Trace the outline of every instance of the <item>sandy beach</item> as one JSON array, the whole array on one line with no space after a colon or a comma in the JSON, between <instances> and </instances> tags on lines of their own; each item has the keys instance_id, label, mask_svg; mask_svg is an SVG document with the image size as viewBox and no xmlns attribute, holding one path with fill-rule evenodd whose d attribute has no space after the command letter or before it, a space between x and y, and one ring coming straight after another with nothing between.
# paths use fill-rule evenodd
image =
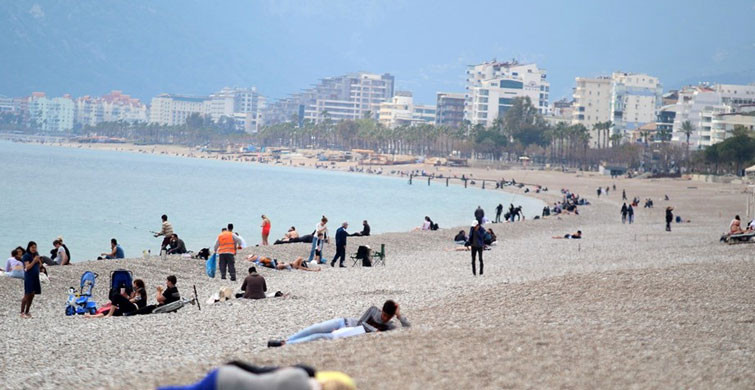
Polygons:
<instances>
[{"instance_id":1,"label":"sandy beach","mask_svg":"<svg viewBox=\"0 0 755 390\"><path fill-rule=\"evenodd\" d=\"M106 302L110 271L125 267L146 282L151 304L156 285L164 285L165 275L176 274L180 293L187 295L195 284L202 303L222 286L238 289L241 284L206 277L203 261L175 258L130 259L79 263L71 266L50 268L50 280L32 306L33 319L19 319L18 311L23 288L20 280L0 278L0 316L3 332L0 367L6 374L3 388L142 388L194 382L212 368L235 358L253 363L284 365L303 363L322 369L345 371L364 389L555 388L753 388L755 384L755 245L723 245L717 240L735 214L743 214L745 203L744 186L693 182L679 179L612 179L593 173L567 173L527 170L496 170L441 167L438 173L503 178L548 186L549 192L525 194L551 203L560 198L559 188L567 188L593 203L580 209L580 215L490 225L499 237L498 245L485 252L485 276L472 277L469 252L451 252L453 235L465 226L430 232L409 232L350 238L347 253L353 253L358 245L386 246L387 267L324 268L319 272L261 270L269 289L290 293L289 298L254 301L235 300L211 305L188 306L173 314L101 319L63 316L68 286L78 286L81 273L89 269L100 274L94 295L97 302ZM368 306L381 304L386 299L395 299L412 328L352 338L267 349L267 339L284 337L311 324L336 317L360 315ZM245 249L237 259L237 269L242 276L249 264L240 259L254 252L287 261L308 254L309 243ZM653 198L654 209L636 208L634 225L622 225L619 214L622 188L628 197ZM664 232L663 210L670 204L688 223L674 224L671 232ZM551 239L580 229L585 237L581 240ZM595 188L616 184L617 190L596 199ZM336 248L328 244L324 256L331 258ZM482 205L491 217L495 204ZM512 192L524 195L523 189L510 188Z\"/></svg>"}]
</instances>

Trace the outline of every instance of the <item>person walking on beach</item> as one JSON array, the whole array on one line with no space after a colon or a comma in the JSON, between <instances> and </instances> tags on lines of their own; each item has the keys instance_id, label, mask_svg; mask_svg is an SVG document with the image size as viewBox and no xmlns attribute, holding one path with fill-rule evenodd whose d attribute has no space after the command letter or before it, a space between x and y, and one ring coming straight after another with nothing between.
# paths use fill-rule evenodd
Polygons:
<instances>
[{"instance_id":1,"label":"person walking on beach","mask_svg":"<svg viewBox=\"0 0 755 390\"><path fill-rule=\"evenodd\" d=\"M632 224L634 220L634 210L631 204L627 207L627 211L628 219L629 224Z\"/></svg>"},{"instance_id":2,"label":"person walking on beach","mask_svg":"<svg viewBox=\"0 0 755 390\"><path fill-rule=\"evenodd\" d=\"M337 229L335 237L336 245L336 253L334 257L331 262L331 267L334 267L336 260L340 258L339 267L343 268L347 267L344 265L348 232L345 230L349 227L347 222L343 222L341 227Z\"/></svg>"},{"instance_id":3,"label":"person walking on beach","mask_svg":"<svg viewBox=\"0 0 755 390\"><path fill-rule=\"evenodd\" d=\"M483 209L478 204L478 206L474 213L475 219L477 220L478 224L482 225L483 223L483 218L485 214Z\"/></svg>"},{"instance_id":4,"label":"person walking on beach","mask_svg":"<svg viewBox=\"0 0 755 390\"><path fill-rule=\"evenodd\" d=\"M515 208L513 204L512 202L508 210L509 216L508 220L510 220L510 222L514 222Z\"/></svg>"},{"instance_id":5,"label":"person walking on beach","mask_svg":"<svg viewBox=\"0 0 755 390\"><path fill-rule=\"evenodd\" d=\"M473 275L477 276L476 271L476 255L479 254L480 275L483 275L483 251L484 245L485 229L476 221L474 221L470 230L469 237L469 241L471 249L472 263L472 267Z\"/></svg>"},{"instance_id":6,"label":"person walking on beach","mask_svg":"<svg viewBox=\"0 0 755 390\"><path fill-rule=\"evenodd\" d=\"M596 191L598 199L600 197L602 192L602 188L600 187L598 187Z\"/></svg>"},{"instance_id":7,"label":"person walking on beach","mask_svg":"<svg viewBox=\"0 0 755 390\"><path fill-rule=\"evenodd\" d=\"M214 245L214 251L219 255L219 266L221 274L221 279L226 279L226 272L230 273L230 281L236 281L235 256L237 247L241 245L241 242L238 237L232 233L233 225L229 223L228 228L224 228L218 236Z\"/></svg>"},{"instance_id":8,"label":"person walking on beach","mask_svg":"<svg viewBox=\"0 0 755 390\"><path fill-rule=\"evenodd\" d=\"M313 233L313 237L311 249L308 260L306 261L310 262L314 258L316 249L317 249L319 240L318 236L322 235L323 239L325 239L327 232L327 225L326 227L328 221L327 217L323 215L320 222L316 225L315 230Z\"/></svg>"},{"instance_id":9,"label":"person walking on beach","mask_svg":"<svg viewBox=\"0 0 755 390\"><path fill-rule=\"evenodd\" d=\"M34 241L30 241L27 246L26 251L22 258L22 260L24 267L24 295L21 302L21 318L31 318L29 311L35 295L41 294L40 273L40 268L42 261L37 251L37 245Z\"/></svg>"},{"instance_id":10,"label":"person walking on beach","mask_svg":"<svg viewBox=\"0 0 755 390\"><path fill-rule=\"evenodd\" d=\"M170 242L171 237L173 233L173 229L172 224L168 222L168 218L165 214L161 216L162 222L161 231L154 234L154 237L164 236L163 240L161 244L161 251L166 249Z\"/></svg>"},{"instance_id":11,"label":"person walking on beach","mask_svg":"<svg viewBox=\"0 0 755 390\"><path fill-rule=\"evenodd\" d=\"M671 223L673 220L673 215L672 211L675 209L669 205L666 209L665 215L666 227L666 231L671 231Z\"/></svg>"},{"instance_id":12,"label":"person walking on beach","mask_svg":"<svg viewBox=\"0 0 755 390\"><path fill-rule=\"evenodd\" d=\"M265 246L269 245L268 243L268 239L270 231L271 225L270 220L265 216L267 215L263 215L261 216L262 220L262 226L261 224L262 231L261 235L262 237L262 245Z\"/></svg>"},{"instance_id":13,"label":"person walking on beach","mask_svg":"<svg viewBox=\"0 0 755 390\"><path fill-rule=\"evenodd\" d=\"M626 193L624 189L622 191L622 200L627 200Z\"/></svg>"},{"instance_id":14,"label":"person walking on beach","mask_svg":"<svg viewBox=\"0 0 755 390\"><path fill-rule=\"evenodd\" d=\"M627 205L626 202L622 204L621 211L621 215L622 223L625 224L627 219L628 211Z\"/></svg>"},{"instance_id":15,"label":"person walking on beach","mask_svg":"<svg viewBox=\"0 0 755 390\"><path fill-rule=\"evenodd\" d=\"M494 223L500 223L501 221L501 217L503 209L503 208L502 204L498 203L500 204L496 207L496 217Z\"/></svg>"}]
</instances>

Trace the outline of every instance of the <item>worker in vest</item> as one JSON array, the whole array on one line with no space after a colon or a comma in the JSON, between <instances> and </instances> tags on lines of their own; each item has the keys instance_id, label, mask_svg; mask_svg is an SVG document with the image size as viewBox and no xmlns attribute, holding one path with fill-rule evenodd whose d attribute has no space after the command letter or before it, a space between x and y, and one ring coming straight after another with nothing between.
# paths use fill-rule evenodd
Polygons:
<instances>
[{"instance_id":1,"label":"worker in vest","mask_svg":"<svg viewBox=\"0 0 755 390\"><path fill-rule=\"evenodd\" d=\"M214 251L218 254L219 260L219 266L221 275L221 279L226 279L226 268L230 274L230 280L235 282L236 278L235 261L236 248L241 245L241 241L232 231L233 225L229 223L228 228L223 228L214 245Z\"/></svg>"}]
</instances>

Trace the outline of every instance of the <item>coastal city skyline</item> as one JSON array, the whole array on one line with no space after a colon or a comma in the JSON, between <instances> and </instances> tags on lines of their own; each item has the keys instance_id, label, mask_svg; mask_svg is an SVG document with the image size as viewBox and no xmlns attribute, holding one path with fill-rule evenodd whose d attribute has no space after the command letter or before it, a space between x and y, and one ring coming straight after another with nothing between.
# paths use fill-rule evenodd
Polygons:
<instances>
[{"instance_id":1,"label":"coastal city skyline","mask_svg":"<svg viewBox=\"0 0 755 390\"><path fill-rule=\"evenodd\" d=\"M502 17L477 11L496 8L486 1L463 7L433 3L433 18L419 22L409 19L428 10L419 3L377 3L310 2L303 5L284 2L232 3L221 11L201 3L183 3L179 10L171 2L93 7L83 3L38 2L7 3L0 7L3 34L11 38L0 44L4 52L17 53L0 65L4 78L0 94L24 97L41 90L51 95L98 96L117 89L147 102L161 93L203 96L227 86L255 87L270 100L280 99L309 87L318 79L354 72L390 73L396 77L396 90L412 90L416 104L434 104L437 92L464 90L466 67L494 59L536 64L548 72L551 101L571 97L575 77L598 77L618 71L650 74L661 79L666 90L704 82L747 85L755 78L751 17L755 11L751 2L733 2L725 8L701 4L681 7L679 2L648 3L626 10L618 3L586 4L579 8L551 3L534 6L510 4L500 11L507 15L532 15L528 17ZM725 22L727 29L715 30L700 27L699 20ZM162 18L170 18L172 29L168 31L145 21ZM200 25L184 22L201 14L206 17ZM154 40L158 37L170 37L176 46ZM126 25L126 20L146 18L142 24ZM146 53L144 42L155 42ZM246 19L246 23L233 23L236 19Z\"/></svg>"}]
</instances>

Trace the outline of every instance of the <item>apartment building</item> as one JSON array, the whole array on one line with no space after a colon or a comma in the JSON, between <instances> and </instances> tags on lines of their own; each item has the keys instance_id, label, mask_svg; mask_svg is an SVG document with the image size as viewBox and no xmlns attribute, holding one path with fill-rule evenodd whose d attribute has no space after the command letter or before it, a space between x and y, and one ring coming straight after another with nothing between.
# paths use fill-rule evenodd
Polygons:
<instances>
[{"instance_id":1,"label":"apartment building","mask_svg":"<svg viewBox=\"0 0 755 390\"><path fill-rule=\"evenodd\" d=\"M384 102L380 104L378 119L380 123L387 127L392 128L400 126L410 126L423 123L430 124L434 124L436 119L436 109L432 106L414 104L412 93L407 91L397 91L390 102Z\"/></svg>"},{"instance_id":2,"label":"apartment building","mask_svg":"<svg viewBox=\"0 0 755 390\"><path fill-rule=\"evenodd\" d=\"M149 121L148 107L139 100L128 95L122 93L122 91L115 90L101 97L84 96L80 97L75 100L75 124L83 126L95 126L99 123L104 122L124 121L125 122L145 122Z\"/></svg>"},{"instance_id":3,"label":"apartment building","mask_svg":"<svg viewBox=\"0 0 755 390\"><path fill-rule=\"evenodd\" d=\"M464 93L437 92L435 122L437 126L445 126L453 128L460 128L463 123L464 117L465 97Z\"/></svg>"},{"instance_id":4,"label":"apartment building","mask_svg":"<svg viewBox=\"0 0 755 390\"><path fill-rule=\"evenodd\" d=\"M42 131L59 132L66 132L72 130L74 125L74 117L75 105L69 94L62 97L48 98L43 92L35 92L28 99L29 115L32 127Z\"/></svg>"},{"instance_id":5,"label":"apartment building","mask_svg":"<svg viewBox=\"0 0 755 390\"><path fill-rule=\"evenodd\" d=\"M657 115L663 103L662 94L662 85L656 77L638 73L614 72L612 76L611 105L610 109L612 125L612 133L626 135L629 131L634 130L647 123L656 123Z\"/></svg>"},{"instance_id":6,"label":"apartment building","mask_svg":"<svg viewBox=\"0 0 755 390\"><path fill-rule=\"evenodd\" d=\"M594 129L595 124L612 120L611 105L613 81L611 77L604 76L595 78L577 77L573 95L574 102L573 106L571 124L583 124L591 133L591 147L597 147L598 134Z\"/></svg>"},{"instance_id":7,"label":"apartment building","mask_svg":"<svg viewBox=\"0 0 755 390\"><path fill-rule=\"evenodd\" d=\"M737 114L745 108L755 103L755 84L745 85L719 84L710 85L705 84L694 86L689 86L679 90L677 103L668 109L676 112L673 123L672 141L683 144L688 142L683 127L684 123L689 121L692 126L692 130L689 140L689 148L693 150L700 149L722 141L733 128L733 124L727 128L725 120L719 121L719 128L715 129L713 121L717 116L728 114ZM735 119L736 115L721 117Z\"/></svg>"},{"instance_id":8,"label":"apartment building","mask_svg":"<svg viewBox=\"0 0 755 390\"><path fill-rule=\"evenodd\" d=\"M247 88L233 88L225 87L219 91L210 95L208 102L207 113L213 121L218 122L222 117L233 118L236 124L237 129L252 133L257 132L262 123L262 111L264 110L266 99L259 93L255 87Z\"/></svg>"},{"instance_id":9,"label":"apartment building","mask_svg":"<svg viewBox=\"0 0 755 390\"><path fill-rule=\"evenodd\" d=\"M469 66L467 70L464 118L474 125L479 124L490 127L498 117L504 115L506 110L511 107L515 98L520 97L529 97L531 102L542 114L546 114L548 110L549 85L546 70L538 68L536 64L521 64L514 60L510 62L499 62L494 60L489 62Z\"/></svg>"},{"instance_id":10,"label":"apartment building","mask_svg":"<svg viewBox=\"0 0 755 390\"><path fill-rule=\"evenodd\" d=\"M207 115L209 111L209 98L205 97L198 97L168 94L163 94L153 97L150 112L150 123L170 126L181 125L185 123L187 118L192 114Z\"/></svg>"},{"instance_id":11,"label":"apartment building","mask_svg":"<svg viewBox=\"0 0 755 390\"><path fill-rule=\"evenodd\" d=\"M319 123L325 120L336 121L347 119L355 120L366 117L376 118L380 109L380 104L390 100L394 94L394 76L387 74L378 74L361 72L321 79L314 87L288 97L270 105L269 109L265 113L265 118L269 118L269 123L279 123L297 118L300 122L306 120Z\"/></svg>"}]
</instances>

